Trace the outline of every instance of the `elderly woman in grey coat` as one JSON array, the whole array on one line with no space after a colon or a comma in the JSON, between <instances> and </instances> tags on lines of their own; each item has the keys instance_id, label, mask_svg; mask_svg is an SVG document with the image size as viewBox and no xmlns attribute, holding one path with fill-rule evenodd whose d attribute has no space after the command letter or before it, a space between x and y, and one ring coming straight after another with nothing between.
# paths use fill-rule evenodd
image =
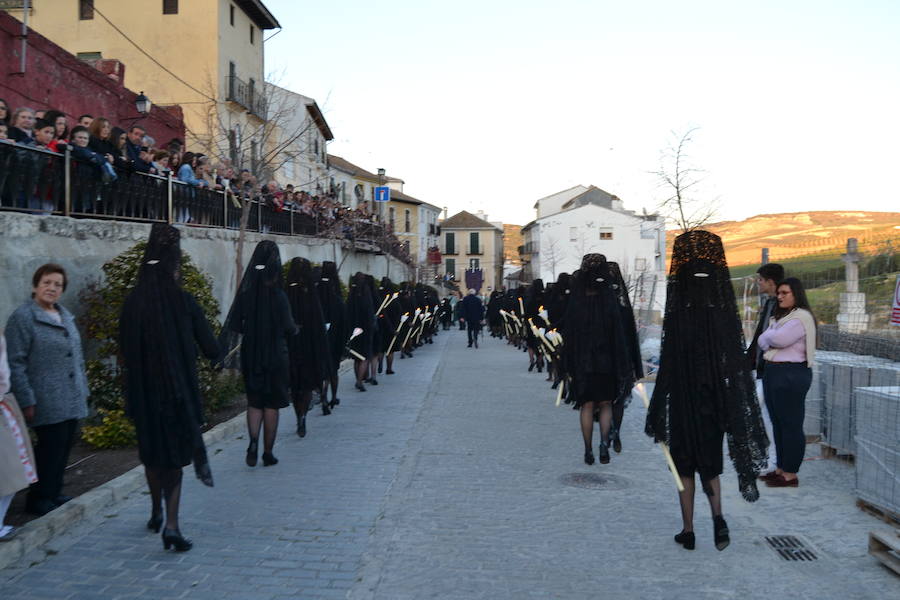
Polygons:
<instances>
[{"instance_id":1,"label":"elderly woman in grey coat","mask_svg":"<svg viewBox=\"0 0 900 600\"><path fill-rule=\"evenodd\" d=\"M43 515L71 499L62 494L63 478L78 420L88 416L87 399L89 394L80 337L72 314L58 303L67 283L65 271L58 264L44 264L34 273L32 298L16 309L7 321L6 334L12 391L24 416L38 437L35 452L38 482L31 486L25 508L32 514Z\"/></svg>"}]
</instances>

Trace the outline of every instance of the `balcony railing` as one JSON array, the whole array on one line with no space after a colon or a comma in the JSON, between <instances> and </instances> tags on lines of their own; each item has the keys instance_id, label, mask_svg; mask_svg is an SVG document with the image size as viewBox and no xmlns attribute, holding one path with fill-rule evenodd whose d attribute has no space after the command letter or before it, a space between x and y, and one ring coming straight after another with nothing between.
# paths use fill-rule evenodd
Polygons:
<instances>
[{"instance_id":1,"label":"balcony railing","mask_svg":"<svg viewBox=\"0 0 900 600\"><path fill-rule=\"evenodd\" d=\"M446 255L454 256L458 255L458 250L454 247L448 247L447 249L443 251L443 254Z\"/></svg>"},{"instance_id":2,"label":"balcony railing","mask_svg":"<svg viewBox=\"0 0 900 600\"><path fill-rule=\"evenodd\" d=\"M479 246L471 246L467 248L467 254L470 255L483 255L483 247Z\"/></svg>"},{"instance_id":3,"label":"balcony railing","mask_svg":"<svg viewBox=\"0 0 900 600\"><path fill-rule=\"evenodd\" d=\"M145 222L165 222L199 227L239 229L244 203L248 206L247 231L285 235L303 235L345 240L357 251L389 254L409 265L413 262L407 249L384 225L370 219L360 218L339 207L329 216L288 208L280 209L260 196L238 198L234 193L192 186L175 179L170 173L166 176L150 175L127 169L114 168L117 178L113 181L103 181L98 167L75 160L68 149L62 154L0 141L0 210L35 214Z\"/></svg>"},{"instance_id":4,"label":"balcony railing","mask_svg":"<svg viewBox=\"0 0 900 600\"><path fill-rule=\"evenodd\" d=\"M252 114L263 120L267 120L267 103L265 97L256 86L252 86L235 76L226 76L226 85L227 95L226 100L239 104Z\"/></svg>"}]
</instances>

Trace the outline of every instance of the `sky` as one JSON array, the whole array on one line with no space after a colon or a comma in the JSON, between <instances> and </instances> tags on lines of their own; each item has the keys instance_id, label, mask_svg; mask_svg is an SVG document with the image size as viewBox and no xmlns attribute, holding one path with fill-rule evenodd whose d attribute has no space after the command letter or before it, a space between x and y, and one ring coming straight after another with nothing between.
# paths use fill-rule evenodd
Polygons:
<instances>
[{"instance_id":1,"label":"sky","mask_svg":"<svg viewBox=\"0 0 900 600\"><path fill-rule=\"evenodd\" d=\"M757 214L818 210L900 211L897 177L900 172L900 3L895 0L806 1L586 0L331 1L263 0L284 28L265 44L267 75L280 85L316 99L336 137L328 150L372 172L379 168L405 181L405 192L450 212L484 210L490 219L523 225L533 219L535 200L578 184L595 185L621 198L630 210L655 212L670 194L654 173L662 169L665 151L687 131L694 130L687 148L688 165L697 170L700 182L692 191L697 202L718 206L714 220L740 220Z\"/></svg>"}]
</instances>

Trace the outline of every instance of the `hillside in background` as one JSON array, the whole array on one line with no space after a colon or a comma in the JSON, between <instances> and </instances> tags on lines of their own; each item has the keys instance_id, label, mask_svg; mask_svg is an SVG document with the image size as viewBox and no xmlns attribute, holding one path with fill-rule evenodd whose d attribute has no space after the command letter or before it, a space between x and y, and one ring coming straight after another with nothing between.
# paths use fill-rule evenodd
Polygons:
<instances>
[{"instance_id":1,"label":"hillside in background","mask_svg":"<svg viewBox=\"0 0 900 600\"><path fill-rule=\"evenodd\" d=\"M770 261L774 261L803 255L839 252L845 250L847 238L856 237L859 241L861 251L870 250L892 239L900 240L900 212L840 211L816 211L812 212L770 214L757 215L742 221L726 221L707 225L703 228L713 232L722 238L729 264L733 266L759 263L762 248L769 248ZM669 248L680 231L668 231Z\"/></svg>"},{"instance_id":2,"label":"hillside in background","mask_svg":"<svg viewBox=\"0 0 900 600\"><path fill-rule=\"evenodd\" d=\"M504 263L518 266L521 264L518 252L518 247L523 244L523 237L521 231L522 225L507 224L503 224Z\"/></svg>"}]
</instances>

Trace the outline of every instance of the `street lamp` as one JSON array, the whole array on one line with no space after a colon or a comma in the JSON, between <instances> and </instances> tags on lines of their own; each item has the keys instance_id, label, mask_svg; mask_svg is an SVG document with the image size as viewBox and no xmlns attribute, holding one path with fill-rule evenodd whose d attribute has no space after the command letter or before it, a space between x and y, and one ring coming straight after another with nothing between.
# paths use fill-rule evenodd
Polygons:
<instances>
[{"instance_id":1,"label":"street lamp","mask_svg":"<svg viewBox=\"0 0 900 600\"><path fill-rule=\"evenodd\" d=\"M135 100L135 105L137 110L140 114L145 115L149 113L152 106L152 102L144 94L142 90Z\"/></svg>"}]
</instances>

